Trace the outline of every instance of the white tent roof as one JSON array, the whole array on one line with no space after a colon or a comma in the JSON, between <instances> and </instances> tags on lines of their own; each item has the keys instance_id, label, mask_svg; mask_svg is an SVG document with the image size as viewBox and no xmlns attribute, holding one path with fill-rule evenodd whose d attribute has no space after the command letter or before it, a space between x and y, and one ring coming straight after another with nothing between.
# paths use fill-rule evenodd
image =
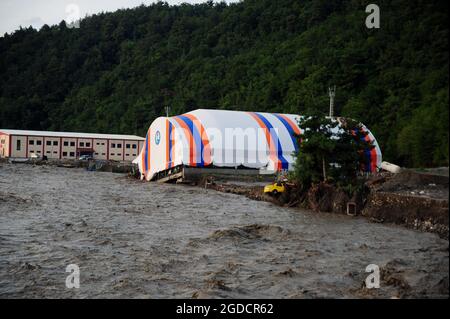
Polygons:
<instances>
[{"instance_id":1,"label":"white tent roof","mask_svg":"<svg viewBox=\"0 0 450 319\"><path fill-rule=\"evenodd\" d=\"M298 146L295 134L299 134L301 130L298 126L299 115L256 112L249 112L199 109L188 113L167 118L161 117L155 120L149 128L142 152L136 160L143 175L147 180L152 179L155 173L169 169L174 166L183 165L198 167L214 166L223 167L235 167L262 168L271 171L292 169L294 161L293 155ZM381 153L375 140L376 150L370 153L372 165L371 169L381 163ZM369 133L370 138L374 140L374 136Z\"/></svg>"}]
</instances>

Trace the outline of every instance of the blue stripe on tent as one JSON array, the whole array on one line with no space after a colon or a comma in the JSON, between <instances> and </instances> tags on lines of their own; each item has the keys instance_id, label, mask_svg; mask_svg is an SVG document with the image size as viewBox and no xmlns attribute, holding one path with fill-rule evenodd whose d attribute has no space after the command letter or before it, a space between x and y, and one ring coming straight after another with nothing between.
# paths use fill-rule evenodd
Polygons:
<instances>
[{"instance_id":1,"label":"blue stripe on tent","mask_svg":"<svg viewBox=\"0 0 450 319\"><path fill-rule=\"evenodd\" d=\"M169 160L168 167L171 168L172 166L172 124L169 120L169 141L166 142L169 143Z\"/></svg>"},{"instance_id":2,"label":"blue stripe on tent","mask_svg":"<svg viewBox=\"0 0 450 319\"><path fill-rule=\"evenodd\" d=\"M145 141L145 162L144 164L145 172L149 171L148 170L148 133L147 133Z\"/></svg>"},{"instance_id":3,"label":"blue stripe on tent","mask_svg":"<svg viewBox=\"0 0 450 319\"><path fill-rule=\"evenodd\" d=\"M281 161L282 165L282 169L287 169L289 168L289 164L287 160L283 157L283 152L281 144L279 139L276 133L271 124L264 116L259 113L255 113L266 126L266 127L269 131L271 135L273 140L276 141L278 150L277 151L278 159Z\"/></svg>"},{"instance_id":4,"label":"blue stripe on tent","mask_svg":"<svg viewBox=\"0 0 450 319\"><path fill-rule=\"evenodd\" d=\"M298 150L298 145L297 141L295 137L295 133L293 129L285 119L277 114L272 114L275 116L279 119L286 128L288 131L294 146L296 153Z\"/></svg>"},{"instance_id":5,"label":"blue stripe on tent","mask_svg":"<svg viewBox=\"0 0 450 319\"><path fill-rule=\"evenodd\" d=\"M191 119L185 116L181 115L177 116L177 117L184 121L190 130L195 142L196 148L196 163L200 165L202 167L204 166L203 153L203 149L204 147L202 141L200 132L198 132L198 130Z\"/></svg>"},{"instance_id":6,"label":"blue stripe on tent","mask_svg":"<svg viewBox=\"0 0 450 319\"><path fill-rule=\"evenodd\" d=\"M372 162L371 155L371 151L366 149L365 151L364 149L364 153L367 160L365 164L365 171L367 172L371 172L371 160ZM365 136L360 136L360 135L361 132L359 130L355 129L354 130L354 134L355 132L356 136L359 136L361 141L365 142Z\"/></svg>"}]
</instances>

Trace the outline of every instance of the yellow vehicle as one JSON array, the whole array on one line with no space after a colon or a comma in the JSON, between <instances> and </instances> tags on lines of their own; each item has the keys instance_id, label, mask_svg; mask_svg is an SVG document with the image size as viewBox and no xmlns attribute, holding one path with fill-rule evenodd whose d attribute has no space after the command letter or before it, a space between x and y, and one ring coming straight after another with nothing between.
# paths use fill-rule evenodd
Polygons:
<instances>
[{"instance_id":1,"label":"yellow vehicle","mask_svg":"<svg viewBox=\"0 0 450 319\"><path fill-rule=\"evenodd\" d=\"M283 183L277 182L276 183L267 185L264 188L264 193L267 193L275 195L279 193L281 193L285 192L285 187Z\"/></svg>"}]
</instances>

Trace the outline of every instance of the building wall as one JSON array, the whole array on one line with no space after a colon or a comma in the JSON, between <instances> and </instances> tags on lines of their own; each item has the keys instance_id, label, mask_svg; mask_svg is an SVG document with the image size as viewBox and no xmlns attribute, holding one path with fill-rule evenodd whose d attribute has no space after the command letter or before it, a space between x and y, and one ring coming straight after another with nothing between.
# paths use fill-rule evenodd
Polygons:
<instances>
[{"instance_id":1,"label":"building wall","mask_svg":"<svg viewBox=\"0 0 450 319\"><path fill-rule=\"evenodd\" d=\"M109 158L110 160L121 161L123 160L124 148L124 141L122 140L109 140Z\"/></svg>"},{"instance_id":2,"label":"building wall","mask_svg":"<svg viewBox=\"0 0 450 319\"><path fill-rule=\"evenodd\" d=\"M94 139L94 145L93 143L94 151L94 158L96 159L107 160L108 158L108 140L106 139Z\"/></svg>"},{"instance_id":3,"label":"building wall","mask_svg":"<svg viewBox=\"0 0 450 319\"><path fill-rule=\"evenodd\" d=\"M49 137L35 136L20 136L12 135L10 140L9 135L3 134L0 136L0 158L4 152L6 158L9 156L9 148L11 148L11 157L15 157L22 158L29 157L33 154L40 156L46 156L50 159L78 159L77 149L92 149L94 158L99 160L132 161L137 157L143 145L143 141L133 140L102 139L82 138ZM1 143L4 139L4 144Z\"/></svg>"},{"instance_id":4,"label":"building wall","mask_svg":"<svg viewBox=\"0 0 450 319\"><path fill-rule=\"evenodd\" d=\"M62 144L61 153L62 151L61 158L64 159L74 159L76 158L77 140L76 138L62 138Z\"/></svg>"},{"instance_id":5,"label":"building wall","mask_svg":"<svg viewBox=\"0 0 450 319\"><path fill-rule=\"evenodd\" d=\"M78 147L81 148L93 148L94 140L95 139L87 138L78 138Z\"/></svg>"},{"instance_id":6,"label":"building wall","mask_svg":"<svg viewBox=\"0 0 450 319\"><path fill-rule=\"evenodd\" d=\"M44 150L44 154L42 154L48 157L46 158L53 159L59 159L60 157L60 153L62 145L61 144L61 139L58 137L45 137ZM30 139L35 137L29 137L29 139Z\"/></svg>"},{"instance_id":7,"label":"building wall","mask_svg":"<svg viewBox=\"0 0 450 319\"><path fill-rule=\"evenodd\" d=\"M5 134L0 134L0 157L2 157L4 158L9 156L9 151L10 147L9 142L10 144L9 137L10 139L9 135Z\"/></svg>"},{"instance_id":8,"label":"building wall","mask_svg":"<svg viewBox=\"0 0 450 319\"><path fill-rule=\"evenodd\" d=\"M13 136L15 135L11 136L11 146L10 144L11 150L11 157L22 157L22 158L26 157L27 151L27 137L25 136Z\"/></svg>"},{"instance_id":9,"label":"building wall","mask_svg":"<svg viewBox=\"0 0 450 319\"><path fill-rule=\"evenodd\" d=\"M28 145L27 149L28 153L28 156L31 156L31 154L35 154L39 156L41 156L45 155L44 149L45 147L45 142L43 137L37 137L29 136L27 141Z\"/></svg>"},{"instance_id":10,"label":"building wall","mask_svg":"<svg viewBox=\"0 0 450 319\"><path fill-rule=\"evenodd\" d=\"M139 145L139 141L125 141L125 158L124 156L125 161L133 161L138 155L140 150Z\"/></svg>"}]
</instances>

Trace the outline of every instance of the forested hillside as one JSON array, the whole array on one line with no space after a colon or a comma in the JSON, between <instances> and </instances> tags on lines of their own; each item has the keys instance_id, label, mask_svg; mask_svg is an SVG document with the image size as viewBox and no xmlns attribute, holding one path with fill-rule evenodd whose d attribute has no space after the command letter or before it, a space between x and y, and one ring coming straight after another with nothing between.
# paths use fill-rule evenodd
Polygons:
<instances>
[{"instance_id":1,"label":"forested hillside","mask_svg":"<svg viewBox=\"0 0 450 319\"><path fill-rule=\"evenodd\" d=\"M80 29L68 29L64 22L54 26L45 26L40 30L22 29L0 38L0 128L144 134L153 119L164 114L164 105L170 105L172 115L199 108L213 108L294 113L299 114L314 111L328 113L328 85L337 85L336 114L350 116L365 123L377 137L386 159L408 167L448 165L449 131L448 124L449 112L448 1L375 1L381 7L381 29L367 29L365 7L373 1L351 0L246 0L235 4L213 3L173 6L162 3L88 17L82 20Z\"/></svg>"}]
</instances>

